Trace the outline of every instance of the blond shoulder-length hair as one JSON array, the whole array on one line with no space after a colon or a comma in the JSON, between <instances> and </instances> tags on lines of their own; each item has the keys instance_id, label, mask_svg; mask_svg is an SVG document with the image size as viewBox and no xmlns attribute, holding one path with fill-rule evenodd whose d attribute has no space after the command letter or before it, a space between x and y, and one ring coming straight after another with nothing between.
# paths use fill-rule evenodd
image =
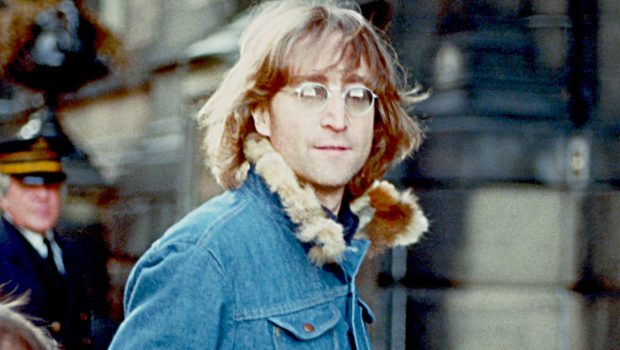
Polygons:
<instances>
[{"instance_id":1,"label":"blond shoulder-length hair","mask_svg":"<svg viewBox=\"0 0 620 350\"><path fill-rule=\"evenodd\" d=\"M241 35L239 60L227 74L219 87L199 112L198 117L201 127L206 128L204 144L207 154L207 163L219 183L226 189L238 187L245 177L249 166L243 151L243 143L247 135L256 131L250 112L258 106L268 104L273 96L286 85L294 67L290 59L292 51L302 39L309 39L317 49L303 54L320 56L322 41L336 31L343 34L343 50L340 60L354 70L363 62L368 66L371 79L369 87L378 95L376 106L373 144L369 158L349 184L349 191L353 197L359 196L377 179L384 175L395 161L403 158L419 147L422 137L422 132L416 120L407 114L405 107L422 97L417 89L407 90L404 76L391 47L377 30L353 8L343 8L330 1L287 1L267 2L258 8L254 18Z\"/></svg>"},{"instance_id":2,"label":"blond shoulder-length hair","mask_svg":"<svg viewBox=\"0 0 620 350\"><path fill-rule=\"evenodd\" d=\"M43 350L56 350L60 348L56 342L44 328L40 328L35 325L32 320L26 318L23 314L19 312L19 308L27 304L28 300L27 294L15 299L0 294L0 349L20 349ZM4 285L0 284L0 288Z\"/></svg>"}]
</instances>

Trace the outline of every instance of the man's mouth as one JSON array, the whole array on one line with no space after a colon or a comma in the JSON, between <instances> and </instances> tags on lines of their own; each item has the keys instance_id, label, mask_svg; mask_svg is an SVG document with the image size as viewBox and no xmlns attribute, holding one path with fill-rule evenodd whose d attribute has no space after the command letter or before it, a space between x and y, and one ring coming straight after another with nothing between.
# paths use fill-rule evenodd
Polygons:
<instances>
[{"instance_id":1,"label":"man's mouth","mask_svg":"<svg viewBox=\"0 0 620 350\"><path fill-rule=\"evenodd\" d=\"M350 150L350 147L337 145L324 145L320 146L315 146L316 149L323 151L345 151Z\"/></svg>"}]
</instances>

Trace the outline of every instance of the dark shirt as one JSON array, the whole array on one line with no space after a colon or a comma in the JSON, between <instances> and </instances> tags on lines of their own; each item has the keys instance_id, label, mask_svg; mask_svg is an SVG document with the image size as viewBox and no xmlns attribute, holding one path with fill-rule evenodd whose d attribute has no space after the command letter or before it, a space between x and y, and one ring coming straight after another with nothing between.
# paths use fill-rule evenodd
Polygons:
<instances>
[{"instance_id":1,"label":"dark shirt","mask_svg":"<svg viewBox=\"0 0 620 350\"><path fill-rule=\"evenodd\" d=\"M350 207L349 202L349 196L345 193L338 216L334 215L331 211L324 207L323 208L327 214L329 218L339 223L343 226L345 243L349 244L350 243L357 229L359 224L359 220L358 216L353 213Z\"/></svg>"}]
</instances>

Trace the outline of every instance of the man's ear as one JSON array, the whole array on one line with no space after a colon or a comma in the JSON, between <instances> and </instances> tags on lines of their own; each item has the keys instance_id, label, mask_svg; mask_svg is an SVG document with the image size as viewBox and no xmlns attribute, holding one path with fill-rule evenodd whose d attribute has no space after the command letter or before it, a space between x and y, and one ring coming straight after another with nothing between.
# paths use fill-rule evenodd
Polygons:
<instances>
[{"instance_id":1,"label":"man's ear","mask_svg":"<svg viewBox=\"0 0 620 350\"><path fill-rule=\"evenodd\" d=\"M251 114L254 122L255 128L259 134L266 137L270 137L270 114L268 110L265 106L256 106L251 110Z\"/></svg>"}]
</instances>

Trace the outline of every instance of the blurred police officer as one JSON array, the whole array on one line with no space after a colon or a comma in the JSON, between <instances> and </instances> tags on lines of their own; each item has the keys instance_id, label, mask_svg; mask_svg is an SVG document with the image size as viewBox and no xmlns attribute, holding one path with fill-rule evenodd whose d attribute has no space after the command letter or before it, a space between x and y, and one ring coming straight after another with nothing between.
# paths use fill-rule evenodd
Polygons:
<instances>
[{"instance_id":1,"label":"blurred police officer","mask_svg":"<svg viewBox=\"0 0 620 350\"><path fill-rule=\"evenodd\" d=\"M66 178L60 159L59 139L39 136L28 138L16 138L6 141L0 140L0 206L2 213L0 224L0 285L3 293L14 295L28 294L30 302L21 310L48 328L52 336L67 349L78 349L91 348L95 339L91 338L93 315L100 313L96 308L105 304L105 291L93 291L92 285L96 278L107 278L104 265L96 271L87 271L93 267L89 253L77 240L65 237L54 230L60 216L63 184Z\"/></svg>"}]
</instances>

